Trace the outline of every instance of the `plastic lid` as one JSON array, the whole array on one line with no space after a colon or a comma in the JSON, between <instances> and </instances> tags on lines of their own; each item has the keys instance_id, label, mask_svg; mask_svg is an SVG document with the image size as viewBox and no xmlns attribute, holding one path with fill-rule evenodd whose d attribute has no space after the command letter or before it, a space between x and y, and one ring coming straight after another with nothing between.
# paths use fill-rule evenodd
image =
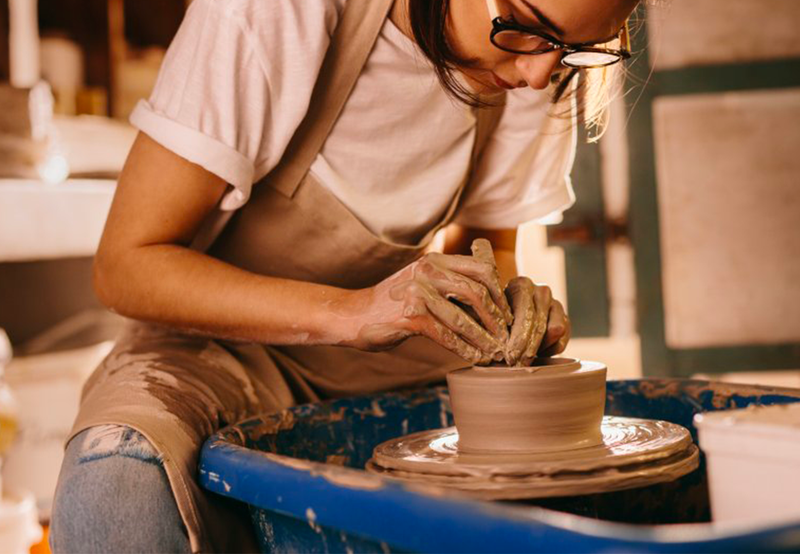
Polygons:
<instances>
[{"instance_id":1,"label":"plastic lid","mask_svg":"<svg viewBox=\"0 0 800 554\"><path fill-rule=\"evenodd\" d=\"M791 404L762 406L752 406L742 409L703 413L695 416L695 425L699 428L733 428L752 427L764 430L787 431L791 432L800 431L800 402Z\"/></svg>"},{"instance_id":2,"label":"plastic lid","mask_svg":"<svg viewBox=\"0 0 800 554\"><path fill-rule=\"evenodd\" d=\"M0 498L0 542L4 552L26 552L42 538L42 530L38 522L37 512L34 497L30 494L22 495L6 495Z\"/></svg>"}]
</instances>

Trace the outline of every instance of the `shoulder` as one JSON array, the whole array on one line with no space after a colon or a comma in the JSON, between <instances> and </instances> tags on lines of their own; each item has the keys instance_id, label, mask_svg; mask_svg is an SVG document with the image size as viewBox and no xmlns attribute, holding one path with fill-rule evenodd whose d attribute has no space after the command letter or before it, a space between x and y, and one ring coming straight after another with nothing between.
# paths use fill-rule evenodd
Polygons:
<instances>
[{"instance_id":1,"label":"shoulder","mask_svg":"<svg viewBox=\"0 0 800 554\"><path fill-rule=\"evenodd\" d=\"M245 24L249 31L260 34L266 31L275 31L282 28L288 31L298 32L304 35L309 32L317 32L325 30L329 36L337 24L346 0L194 0L194 3L202 3L220 15L237 20Z\"/></svg>"},{"instance_id":2,"label":"shoulder","mask_svg":"<svg viewBox=\"0 0 800 554\"><path fill-rule=\"evenodd\" d=\"M235 48L239 51L250 52L272 85L280 87L279 81L285 80L286 74L308 76L313 79L330 44L331 39L347 0L193 0L186 20L194 19L194 26L198 35L213 37L221 49ZM193 17L193 10L199 15ZM295 86L303 83L291 83Z\"/></svg>"}]
</instances>

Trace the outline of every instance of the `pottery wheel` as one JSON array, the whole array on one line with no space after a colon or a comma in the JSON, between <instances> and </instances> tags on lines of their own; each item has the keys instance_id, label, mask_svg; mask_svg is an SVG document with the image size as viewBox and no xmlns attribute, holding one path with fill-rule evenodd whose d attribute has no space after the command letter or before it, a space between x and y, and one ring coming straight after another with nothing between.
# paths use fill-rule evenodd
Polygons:
<instances>
[{"instance_id":1,"label":"pottery wheel","mask_svg":"<svg viewBox=\"0 0 800 554\"><path fill-rule=\"evenodd\" d=\"M455 427L422 432L390 440L376 447L367 465L368 471L404 480L452 488L486 499L512 499L583 495L645 486L657 483L671 481L698 468L698 451L687 429L678 425L662 421L606 416L602 424L603 444L568 451L539 453L458 452L458 432Z\"/></svg>"}]
</instances>

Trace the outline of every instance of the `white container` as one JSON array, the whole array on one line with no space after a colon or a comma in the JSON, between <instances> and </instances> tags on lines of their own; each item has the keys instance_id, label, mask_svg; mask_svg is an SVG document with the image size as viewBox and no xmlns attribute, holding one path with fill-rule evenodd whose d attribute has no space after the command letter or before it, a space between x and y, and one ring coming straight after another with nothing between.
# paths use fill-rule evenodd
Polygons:
<instances>
[{"instance_id":1,"label":"white container","mask_svg":"<svg viewBox=\"0 0 800 554\"><path fill-rule=\"evenodd\" d=\"M720 523L762 524L776 524L792 521L800 521L800 403L787 405L755 406L745 409L706 413L695 416L695 425L698 430L700 447L706 454L713 520Z\"/></svg>"},{"instance_id":2,"label":"white container","mask_svg":"<svg viewBox=\"0 0 800 554\"><path fill-rule=\"evenodd\" d=\"M81 390L85 380L112 347L112 343L108 342L92 346L68 351L15 358L7 368L6 377L19 405L19 434L7 454L2 470L3 481L8 485L31 491L35 496L39 513L43 520L49 519L56 484L63 458L64 444L78 411Z\"/></svg>"},{"instance_id":3,"label":"white container","mask_svg":"<svg viewBox=\"0 0 800 554\"><path fill-rule=\"evenodd\" d=\"M7 495L0 498L0 549L3 553L12 554L27 554L32 546L41 541L43 535L41 527L38 522L35 501L31 494L25 495Z\"/></svg>"}]
</instances>

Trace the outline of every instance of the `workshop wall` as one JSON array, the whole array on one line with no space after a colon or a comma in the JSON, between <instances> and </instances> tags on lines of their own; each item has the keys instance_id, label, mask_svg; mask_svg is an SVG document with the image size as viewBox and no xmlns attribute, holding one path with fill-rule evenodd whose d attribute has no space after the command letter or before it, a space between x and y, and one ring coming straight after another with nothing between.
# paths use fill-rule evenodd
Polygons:
<instances>
[{"instance_id":1,"label":"workshop wall","mask_svg":"<svg viewBox=\"0 0 800 554\"><path fill-rule=\"evenodd\" d=\"M800 273L800 190L797 186L800 163L796 152L800 151L800 58L800 3L790 0L677 0L648 6L646 20L648 49L638 65L632 64L633 83L648 81L631 105L628 132L633 181L631 185L638 292L638 311L645 373L687 375L700 371L715 373L737 370L800 368L800 294L796 286Z\"/></svg>"},{"instance_id":2,"label":"workshop wall","mask_svg":"<svg viewBox=\"0 0 800 554\"><path fill-rule=\"evenodd\" d=\"M600 143L604 225L616 223L626 232L623 236L605 236L609 331L606 337L574 338L570 354L607 360L612 377L617 363L624 375L650 374L719 372L731 357L739 357L739 370L763 369L760 347L772 348L772 366L791 369L800 339L800 294L796 286L800 272L800 189L796 185L800 167L800 88L783 86L800 58L800 3L793 0L675 0L649 3L633 26L636 38L630 76L613 105L610 127ZM527 245L522 255L524 269L570 297L564 282L569 271L581 271L540 238L541 230L530 226L523 235ZM694 359L684 355L686 348L699 353ZM652 183L641 177L652 172ZM685 89L705 89L690 95Z\"/></svg>"},{"instance_id":3,"label":"workshop wall","mask_svg":"<svg viewBox=\"0 0 800 554\"><path fill-rule=\"evenodd\" d=\"M800 342L800 229L800 189L797 185L800 172L800 88L659 99L654 106L659 200L663 255L664 299L667 345L677 348Z\"/></svg>"},{"instance_id":4,"label":"workshop wall","mask_svg":"<svg viewBox=\"0 0 800 554\"><path fill-rule=\"evenodd\" d=\"M655 69L674 69L684 67L759 61L800 56L800 34L797 29L800 24L800 7L796 0L672 0L658 3L649 7L647 20L650 49L650 64Z\"/></svg>"},{"instance_id":5,"label":"workshop wall","mask_svg":"<svg viewBox=\"0 0 800 554\"><path fill-rule=\"evenodd\" d=\"M800 188L796 187L800 170L800 88L761 90L757 81L751 91L658 98L654 105L655 143L663 255L664 299L667 345L678 348L800 341L800 256L800 231ZM677 69L685 67L775 60L800 56L800 4L794 0L702 0L690 2L678 1L662 9L649 9L650 58L653 69Z\"/></svg>"}]
</instances>

